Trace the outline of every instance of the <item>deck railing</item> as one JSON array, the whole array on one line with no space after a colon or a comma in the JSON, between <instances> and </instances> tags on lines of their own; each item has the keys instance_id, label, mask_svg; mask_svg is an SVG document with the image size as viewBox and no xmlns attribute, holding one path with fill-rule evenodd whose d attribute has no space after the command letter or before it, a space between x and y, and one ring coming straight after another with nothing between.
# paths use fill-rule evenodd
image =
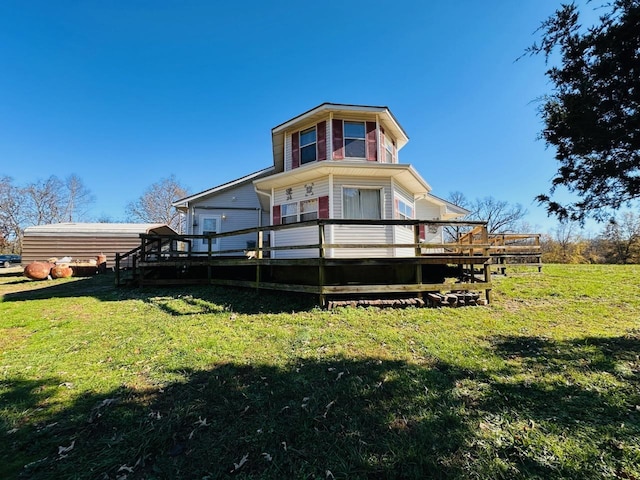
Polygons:
<instances>
[{"instance_id":1,"label":"deck railing","mask_svg":"<svg viewBox=\"0 0 640 480\"><path fill-rule=\"evenodd\" d=\"M460 279L459 288L463 289L476 282L483 284L489 299L490 281L489 265L491 244L488 240L485 222L402 220L353 220L320 219L290 224L258 227L208 235L172 235L140 234L141 246L116 257L116 285L124 284L128 275L142 285L145 271L149 273L156 268L187 268L198 266L206 266L208 281L215 281L211 276L211 267L245 268L250 265L255 265L255 288L266 288L261 273L262 266L306 265L317 268L317 285L313 287L287 285L287 288L318 292L322 300L325 294L357 292L359 287L354 285L343 287L325 285L325 269L341 262L350 262L356 269L358 265L388 265L400 262L415 268L414 285L379 286L360 285L368 291L407 291L436 290L444 285L423 284L422 278L423 266L429 264L458 265L468 280ZM444 241L441 232L447 227L472 229L476 234L452 241ZM389 230L377 238L357 238L358 227L382 227ZM236 237L235 248L223 248L225 239ZM400 238L402 243L381 241L380 238ZM421 232L430 232L431 241L423 241ZM284 240L292 244L283 245L283 232L294 233ZM240 241L251 245L244 248L237 248ZM293 237L308 239L300 242L292 241ZM481 268L481 277L476 279L477 267ZM337 236L339 228L349 234ZM227 284L247 284L229 280Z\"/></svg>"},{"instance_id":2,"label":"deck railing","mask_svg":"<svg viewBox=\"0 0 640 480\"><path fill-rule=\"evenodd\" d=\"M178 258L194 258L217 257L232 255L247 256L258 259L270 257L272 252L316 249L318 258L325 258L327 250L360 249L412 249L414 256L421 256L438 249L443 254L466 255L486 255L494 245L488 241L485 222L405 220L361 220L320 219L288 224L256 227L228 232L203 235L174 235L140 234L141 242L140 246L126 253L116 255L116 270L135 267L140 262L160 261ZM413 234L413 243L356 242L328 243L326 226L344 226L348 227L369 226L405 227L411 229ZM318 230L318 242L295 245L273 245L264 242L275 232L316 226ZM466 234L456 241L426 242L420 239L420 226L433 227L473 227L472 234ZM226 238L244 236L254 234L255 247L224 249L215 249L216 244ZM195 242L206 243L206 248L200 250L194 248Z\"/></svg>"}]
</instances>

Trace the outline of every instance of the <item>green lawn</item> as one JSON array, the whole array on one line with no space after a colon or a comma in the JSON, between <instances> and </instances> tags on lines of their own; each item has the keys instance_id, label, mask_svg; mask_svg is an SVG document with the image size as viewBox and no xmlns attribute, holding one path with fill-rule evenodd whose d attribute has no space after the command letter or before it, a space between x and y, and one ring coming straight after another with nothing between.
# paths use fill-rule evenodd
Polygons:
<instances>
[{"instance_id":1,"label":"green lawn","mask_svg":"<svg viewBox=\"0 0 640 480\"><path fill-rule=\"evenodd\" d=\"M212 287L114 289L112 276L37 282L8 275L0 279L0 478L168 479L263 478L267 479L508 478L640 478L640 266L546 266L541 274L525 270L494 279L493 303L487 307L394 310L360 309L319 310L310 298Z\"/></svg>"}]
</instances>

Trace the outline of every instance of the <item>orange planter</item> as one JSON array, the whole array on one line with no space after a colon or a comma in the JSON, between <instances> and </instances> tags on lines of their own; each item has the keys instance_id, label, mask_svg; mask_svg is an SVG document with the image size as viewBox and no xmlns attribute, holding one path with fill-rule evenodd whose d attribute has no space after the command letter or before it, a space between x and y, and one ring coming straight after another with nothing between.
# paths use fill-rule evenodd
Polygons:
<instances>
[{"instance_id":1,"label":"orange planter","mask_svg":"<svg viewBox=\"0 0 640 480\"><path fill-rule=\"evenodd\" d=\"M48 278L52 269L53 265L47 262L32 262L25 267L24 271L24 275L28 278L35 280L44 280Z\"/></svg>"},{"instance_id":2,"label":"orange planter","mask_svg":"<svg viewBox=\"0 0 640 480\"><path fill-rule=\"evenodd\" d=\"M52 268L50 273L51 277L55 279L60 278L67 278L72 276L73 272L72 268L65 264L60 264L62 265L57 265Z\"/></svg>"}]
</instances>

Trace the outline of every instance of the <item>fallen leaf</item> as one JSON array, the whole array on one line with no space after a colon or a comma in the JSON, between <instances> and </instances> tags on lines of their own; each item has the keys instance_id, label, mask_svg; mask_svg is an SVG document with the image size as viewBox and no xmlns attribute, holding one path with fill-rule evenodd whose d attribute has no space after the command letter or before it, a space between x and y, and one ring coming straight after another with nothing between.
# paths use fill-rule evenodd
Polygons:
<instances>
[{"instance_id":1,"label":"fallen leaf","mask_svg":"<svg viewBox=\"0 0 640 480\"><path fill-rule=\"evenodd\" d=\"M59 455L64 454L69 452L74 449L75 443L75 439L68 447L58 446L58 453Z\"/></svg>"},{"instance_id":2,"label":"fallen leaf","mask_svg":"<svg viewBox=\"0 0 640 480\"><path fill-rule=\"evenodd\" d=\"M244 455L239 462L240 463L235 463L234 461L234 469L231 471L233 472L238 470L247 462L249 455L248 453Z\"/></svg>"},{"instance_id":3,"label":"fallen leaf","mask_svg":"<svg viewBox=\"0 0 640 480\"><path fill-rule=\"evenodd\" d=\"M199 421L193 422L199 427L208 427L209 425L206 418L203 420L200 416L198 420Z\"/></svg>"}]
</instances>

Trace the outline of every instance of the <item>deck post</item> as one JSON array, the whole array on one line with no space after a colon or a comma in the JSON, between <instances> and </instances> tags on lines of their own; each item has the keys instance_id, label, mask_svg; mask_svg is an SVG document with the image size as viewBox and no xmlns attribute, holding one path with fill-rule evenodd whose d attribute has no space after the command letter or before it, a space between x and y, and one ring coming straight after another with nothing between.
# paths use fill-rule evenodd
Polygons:
<instances>
[{"instance_id":1,"label":"deck post","mask_svg":"<svg viewBox=\"0 0 640 480\"><path fill-rule=\"evenodd\" d=\"M319 231L319 247L318 270L318 279L319 299L321 307L325 308L326 304L326 297L324 293L325 276L324 263L325 249L324 251L325 237L325 229L323 223L318 223Z\"/></svg>"},{"instance_id":2,"label":"deck post","mask_svg":"<svg viewBox=\"0 0 640 480\"><path fill-rule=\"evenodd\" d=\"M210 285L212 277L211 269L212 244L212 240L211 236L208 237L207 264L207 280Z\"/></svg>"},{"instance_id":3,"label":"deck post","mask_svg":"<svg viewBox=\"0 0 640 480\"><path fill-rule=\"evenodd\" d=\"M415 257L420 258L422 253L420 245L420 228L419 224L415 224L413 228L415 248ZM421 286L422 282L422 264L418 261L416 261L416 284ZM423 298L423 292L419 290L418 294L418 298Z\"/></svg>"},{"instance_id":4,"label":"deck post","mask_svg":"<svg viewBox=\"0 0 640 480\"><path fill-rule=\"evenodd\" d=\"M258 259L262 259L263 257L263 252L262 248L263 242L263 232L264 231L260 230L257 233L256 258Z\"/></svg>"},{"instance_id":5,"label":"deck post","mask_svg":"<svg viewBox=\"0 0 640 480\"><path fill-rule=\"evenodd\" d=\"M491 276L490 261L489 261L484 264L484 279L485 283L489 284L491 281ZM485 289L485 293L486 299L488 304L491 303L491 288L487 288Z\"/></svg>"},{"instance_id":6,"label":"deck post","mask_svg":"<svg viewBox=\"0 0 640 480\"><path fill-rule=\"evenodd\" d=\"M259 290L260 286L261 266L262 252L263 232L260 230L258 230L257 235L257 242L255 256L253 260L256 265L256 282L255 287L257 292Z\"/></svg>"},{"instance_id":7,"label":"deck post","mask_svg":"<svg viewBox=\"0 0 640 480\"><path fill-rule=\"evenodd\" d=\"M120 253L116 252L115 261L115 284L117 287L120 286Z\"/></svg>"}]
</instances>

